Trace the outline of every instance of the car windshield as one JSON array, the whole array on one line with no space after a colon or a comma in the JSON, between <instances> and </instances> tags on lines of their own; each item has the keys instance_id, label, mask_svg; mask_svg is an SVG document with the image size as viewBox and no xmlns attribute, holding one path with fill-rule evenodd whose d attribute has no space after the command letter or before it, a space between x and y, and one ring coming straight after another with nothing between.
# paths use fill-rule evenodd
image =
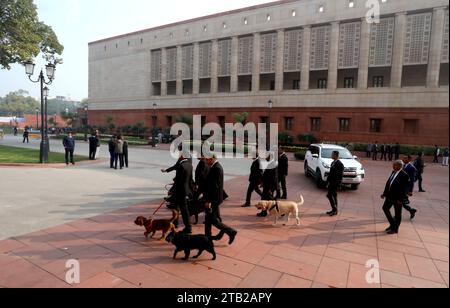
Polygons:
<instances>
[{"instance_id":1,"label":"car windshield","mask_svg":"<svg viewBox=\"0 0 450 308\"><path fill-rule=\"evenodd\" d=\"M344 149L322 149L322 158L326 159L330 159L332 158L332 154L334 151L338 151L339 153L340 159L353 159L353 156L348 150Z\"/></svg>"}]
</instances>

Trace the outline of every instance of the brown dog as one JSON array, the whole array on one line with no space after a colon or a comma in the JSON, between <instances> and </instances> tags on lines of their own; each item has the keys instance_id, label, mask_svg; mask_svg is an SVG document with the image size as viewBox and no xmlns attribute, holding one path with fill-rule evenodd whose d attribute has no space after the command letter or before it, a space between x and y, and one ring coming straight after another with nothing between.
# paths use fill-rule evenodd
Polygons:
<instances>
[{"instance_id":1,"label":"brown dog","mask_svg":"<svg viewBox=\"0 0 450 308\"><path fill-rule=\"evenodd\" d=\"M146 219L145 217L141 216L136 219L135 224L139 226L144 226L146 230L144 234L147 239L150 234L152 234L151 237L152 239L157 231L162 231L162 236L160 240L164 239L167 233L172 230L175 230L175 226L174 226L173 222L178 219L178 212L174 210L172 210L173 215L171 219L166 220L162 220Z\"/></svg>"}]
</instances>

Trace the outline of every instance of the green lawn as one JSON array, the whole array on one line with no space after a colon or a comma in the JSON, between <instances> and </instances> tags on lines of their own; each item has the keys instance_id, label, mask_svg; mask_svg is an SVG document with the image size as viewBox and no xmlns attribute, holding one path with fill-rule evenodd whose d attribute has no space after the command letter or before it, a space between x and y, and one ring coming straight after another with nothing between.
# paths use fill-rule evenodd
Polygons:
<instances>
[{"instance_id":1,"label":"green lawn","mask_svg":"<svg viewBox=\"0 0 450 308\"><path fill-rule=\"evenodd\" d=\"M27 149L0 145L0 164L13 164L17 163L22 164L39 164L39 150ZM49 163L64 163L65 159L64 154L58 153L49 153ZM83 161L88 159L87 157L74 155L75 162Z\"/></svg>"}]
</instances>

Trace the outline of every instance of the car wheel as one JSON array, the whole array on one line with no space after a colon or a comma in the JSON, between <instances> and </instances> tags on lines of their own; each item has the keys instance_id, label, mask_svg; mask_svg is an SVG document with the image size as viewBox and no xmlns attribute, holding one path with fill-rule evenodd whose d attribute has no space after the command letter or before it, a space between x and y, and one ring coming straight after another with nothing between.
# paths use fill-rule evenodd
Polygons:
<instances>
[{"instance_id":1,"label":"car wheel","mask_svg":"<svg viewBox=\"0 0 450 308\"><path fill-rule=\"evenodd\" d=\"M310 176L309 171L309 167L307 161L304 165L304 168L305 176L309 178Z\"/></svg>"},{"instance_id":2,"label":"car wheel","mask_svg":"<svg viewBox=\"0 0 450 308\"><path fill-rule=\"evenodd\" d=\"M352 190L358 191L356 190L358 190L360 185L358 184L355 184L351 185Z\"/></svg>"},{"instance_id":3,"label":"car wheel","mask_svg":"<svg viewBox=\"0 0 450 308\"><path fill-rule=\"evenodd\" d=\"M316 183L317 187L321 189L324 188L325 188L325 183L322 179L321 173L319 169L316 172Z\"/></svg>"}]
</instances>

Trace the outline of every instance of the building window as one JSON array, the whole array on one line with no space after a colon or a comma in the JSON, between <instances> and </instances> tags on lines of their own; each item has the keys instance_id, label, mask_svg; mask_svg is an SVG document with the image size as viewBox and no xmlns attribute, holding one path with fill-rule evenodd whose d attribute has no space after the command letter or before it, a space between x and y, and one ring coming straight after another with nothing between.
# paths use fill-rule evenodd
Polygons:
<instances>
[{"instance_id":1,"label":"building window","mask_svg":"<svg viewBox=\"0 0 450 308\"><path fill-rule=\"evenodd\" d=\"M141 37L140 42L142 45L143 43L143 39Z\"/></svg>"},{"instance_id":2,"label":"building window","mask_svg":"<svg viewBox=\"0 0 450 308\"><path fill-rule=\"evenodd\" d=\"M294 118L292 117L285 117L285 129L288 131L292 131L294 127Z\"/></svg>"},{"instance_id":3,"label":"building window","mask_svg":"<svg viewBox=\"0 0 450 308\"><path fill-rule=\"evenodd\" d=\"M354 78L352 77L348 77L344 78L344 88L354 88Z\"/></svg>"},{"instance_id":4,"label":"building window","mask_svg":"<svg viewBox=\"0 0 450 308\"><path fill-rule=\"evenodd\" d=\"M349 132L351 128L351 119L347 118L340 118L339 121L339 130L342 132Z\"/></svg>"},{"instance_id":5,"label":"building window","mask_svg":"<svg viewBox=\"0 0 450 308\"><path fill-rule=\"evenodd\" d=\"M226 123L225 124L226 120L225 116L218 116L218 124L223 128L224 128Z\"/></svg>"},{"instance_id":6,"label":"building window","mask_svg":"<svg viewBox=\"0 0 450 308\"><path fill-rule=\"evenodd\" d=\"M174 36L173 33L170 33L169 36L171 38L175 37Z\"/></svg>"},{"instance_id":7,"label":"building window","mask_svg":"<svg viewBox=\"0 0 450 308\"><path fill-rule=\"evenodd\" d=\"M173 123L173 117L171 116L166 116L167 124L168 127L172 127Z\"/></svg>"},{"instance_id":8,"label":"building window","mask_svg":"<svg viewBox=\"0 0 450 308\"><path fill-rule=\"evenodd\" d=\"M404 120L404 133L407 134L417 134L419 130L419 120L415 119L407 119L409 120Z\"/></svg>"},{"instance_id":9,"label":"building window","mask_svg":"<svg viewBox=\"0 0 450 308\"><path fill-rule=\"evenodd\" d=\"M207 26L204 26L203 28L203 32L207 32Z\"/></svg>"},{"instance_id":10,"label":"building window","mask_svg":"<svg viewBox=\"0 0 450 308\"><path fill-rule=\"evenodd\" d=\"M185 36L189 36L190 35L190 31L189 30L185 30Z\"/></svg>"},{"instance_id":11,"label":"building window","mask_svg":"<svg viewBox=\"0 0 450 308\"><path fill-rule=\"evenodd\" d=\"M315 132L319 132L321 129L321 118L311 118L311 131Z\"/></svg>"},{"instance_id":12,"label":"building window","mask_svg":"<svg viewBox=\"0 0 450 308\"><path fill-rule=\"evenodd\" d=\"M223 29L226 29L227 27L227 25L224 21L223 25Z\"/></svg>"},{"instance_id":13,"label":"building window","mask_svg":"<svg viewBox=\"0 0 450 308\"><path fill-rule=\"evenodd\" d=\"M327 79L319 79L318 82L318 89L326 89L327 87Z\"/></svg>"},{"instance_id":14,"label":"building window","mask_svg":"<svg viewBox=\"0 0 450 308\"><path fill-rule=\"evenodd\" d=\"M370 132L375 133L379 133L381 132L382 120L380 119L371 119L370 122Z\"/></svg>"},{"instance_id":15,"label":"building window","mask_svg":"<svg viewBox=\"0 0 450 308\"><path fill-rule=\"evenodd\" d=\"M273 91L275 90L275 81L271 81L270 84L270 90Z\"/></svg>"},{"instance_id":16,"label":"building window","mask_svg":"<svg viewBox=\"0 0 450 308\"><path fill-rule=\"evenodd\" d=\"M130 41L128 41L128 46L130 46Z\"/></svg>"},{"instance_id":17,"label":"building window","mask_svg":"<svg viewBox=\"0 0 450 308\"><path fill-rule=\"evenodd\" d=\"M295 90L299 90L300 88L300 80L293 80L293 89Z\"/></svg>"},{"instance_id":18,"label":"building window","mask_svg":"<svg viewBox=\"0 0 450 308\"><path fill-rule=\"evenodd\" d=\"M373 77L373 87L377 88L380 87L384 87L384 77L382 76L377 76Z\"/></svg>"}]
</instances>

